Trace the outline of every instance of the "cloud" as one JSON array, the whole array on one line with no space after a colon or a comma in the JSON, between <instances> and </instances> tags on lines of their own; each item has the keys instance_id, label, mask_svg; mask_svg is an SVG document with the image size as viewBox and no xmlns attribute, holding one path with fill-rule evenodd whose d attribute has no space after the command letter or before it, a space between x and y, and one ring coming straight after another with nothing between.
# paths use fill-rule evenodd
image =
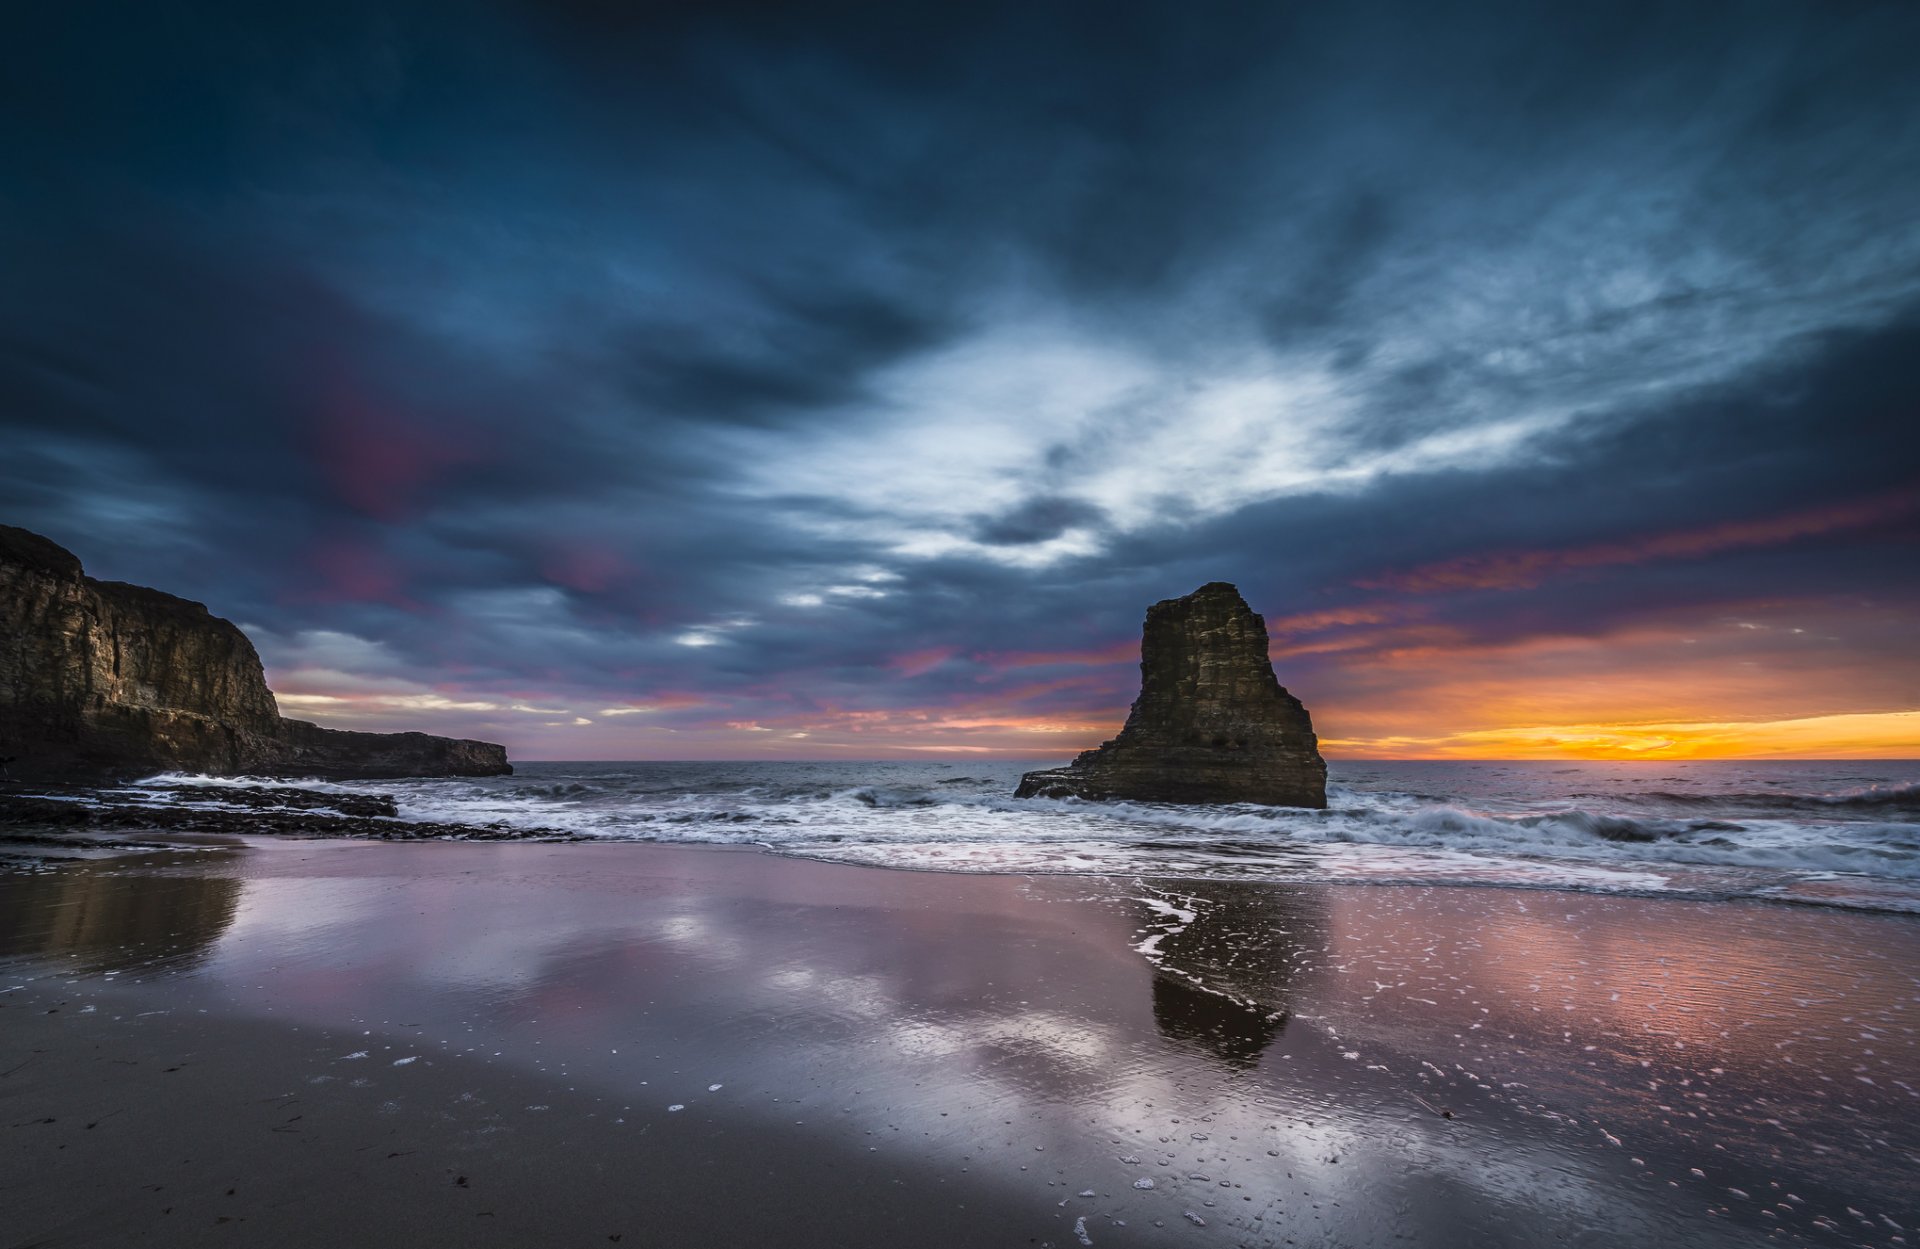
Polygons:
<instances>
[{"instance_id":1,"label":"cloud","mask_svg":"<svg viewBox=\"0 0 1920 1249\"><path fill-rule=\"evenodd\" d=\"M998 545L1025 545L1057 539L1073 528L1099 528L1105 523L1105 510L1087 501L1066 496L1037 496L1023 501L1011 510L997 515L978 518L974 533L979 542Z\"/></svg>"},{"instance_id":2,"label":"cloud","mask_svg":"<svg viewBox=\"0 0 1920 1249\"><path fill-rule=\"evenodd\" d=\"M74 546L97 574L164 586L249 624L276 682L311 705L546 747L524 706L564 715L564 751L1030 749L1099 739L1132 695L1139 618L1148 602L1228 578L1271 615L1284 676L1348 740L1392 738L1369 664L1409 683L1403 725L1465 705L1483 656L1503 653L1549 684L1556 648L1669 636L1736 607L1764 629L1748 657L1795 674L1769 698L1862 698L1860 653L1905 697L1915 666L1866 623L1920 605L1893 570L1911 561L1914 515L1895 500L1919 462L1920 242L1908 227L1920 164L1920 112L1905 59L1920 18L1903 6L1260 6L1198 17L1153 5L826 6L802 19L776 5L346 4L324 10L125 17L110 39L61 6L40 6L15 33L35 54L0 107L22 124L0 228L0 494L17 522ZM1812 645L1789 650L1780 603L1804 605Z\"/></svg>"},{"instance_id":3,"label":"cloud","mask_svg":"<svg viewBox=\"0 0 1920 1249\"><path fill-rule=\"evenodd\" d=\"M1722 522L1708 527L1560 550L1525 550L1479 554L1356 582L1364 588L1425 592L1459 589L1512 589L1536 586L1551 576L1577 570L1658 560L1695 559L1750 547L1763 547L1906 518L1920 508L1920 487L1911 487L1867 499L1754 520Z\"/></svg>"}]
</instances>

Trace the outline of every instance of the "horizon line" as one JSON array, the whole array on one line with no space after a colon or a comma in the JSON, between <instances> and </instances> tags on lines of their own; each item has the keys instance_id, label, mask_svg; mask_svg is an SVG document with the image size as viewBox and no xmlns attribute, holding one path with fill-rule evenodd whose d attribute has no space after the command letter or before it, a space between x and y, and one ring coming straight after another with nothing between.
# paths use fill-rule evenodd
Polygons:
<instances>
[{"instance_id":1,"label":"horizon line","mask_svg":"<svg viewBox=\"0 0 1920 1249\"><path fill-rule=\"evenodd\" d=\"M1357 763L1437 762L1484 764L1540 763L1580 764L1593 763L1665 764L1692 763L1920 763L1920 755L1895 757L1865 756L1720 756L1687 758L1663 757L1642 758L1559 756L1498 758L1489 757L1417 756L1330 758L1326 762ZM897 763L930 762L943 759L954 762L1041 762L1059 757L1055 755L985 759L976 754L930 755L918 757L822 757L632 758L509 758L509 763L574 763L578 764L653 763Z\"/></svg>"}]
</instances>

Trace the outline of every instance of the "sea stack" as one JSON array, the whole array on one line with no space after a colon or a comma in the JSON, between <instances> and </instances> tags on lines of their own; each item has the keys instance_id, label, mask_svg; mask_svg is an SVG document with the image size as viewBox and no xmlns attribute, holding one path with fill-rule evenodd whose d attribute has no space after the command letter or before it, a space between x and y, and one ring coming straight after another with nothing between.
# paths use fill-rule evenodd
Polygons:
<instances>
[{"instance_id":1,"label":"sea stack","mask_svg":"<svg viewBox=\"0 0 1920 1249\"><path fill-rule=\"evenodd\" d=\"M1084 752L1067 767L1025 774L1015 796L1120 799L1183 804L1238 803L1325 808L1325 768L1306 707L1279 684L1270 664L1266 626L1231 583L1213 582L1184 597L1157 602L1147 612L1142 638L1141 690L1119 735L1096 749Z\"/></svg>"},{"instance_id":2,"label":"sea stack","mask_svg":"<svg viewBox=\"0 0 1920 1249\"><path fill-rule=\"evenodd\" d=\"M80 782L125 779L171 770L201 773L375 778L510 774L505 749L497 744L414 733L386 734L339 731L281 717L254 646L241 630L202 605L152 589L86 577L79 559L59 545L27 530L0 525L0 775L14 780Z\"/></svg>"}]
</instances>

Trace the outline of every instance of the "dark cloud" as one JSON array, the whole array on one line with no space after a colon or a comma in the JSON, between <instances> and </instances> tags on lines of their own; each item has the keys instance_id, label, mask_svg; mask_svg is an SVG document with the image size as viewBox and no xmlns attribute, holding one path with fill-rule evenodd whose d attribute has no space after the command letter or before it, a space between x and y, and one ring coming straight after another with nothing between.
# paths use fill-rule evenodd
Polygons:
<instances>
[{"instance_id":1,"label":"dark cloud","mask_svg":"<svg viewBox=\"0 0 1920 1249\"><path fill-rule=\"evenodd\" d=\"M858 291L832 290L772 293L762 300L754 323L716 334L712 325L650 324L636 327L613 346L619 359L604 362L641 413L697 423L780 423L804 418L817 410L858 400L870 374L943 341L953 330L934 309Z\"/></svg>"},{"instance_id":2,"label":"dark cloud","mask_svg":"<svg viewBox=\"0 0 1920 1249\"><path fill-rule=\"evenodd\" d=\"M1104 510L1084 500L1059 496L1030 498L1010 511L994 516L980 518L973 532L980 542L996 545L1023 545L1049 541L1076 527L1100 527L1106 519Z\"/></svg>"},{"instance_id":3,"label":"dark cloud","mask_svg":"<svg viewBox=\"0 0 1920 1249\"><path fill-rule=\"evenodd\" d=\"M961 704L1000 696L1036 712L1110 712L1133 676L1110 658L1151 600L1229 578L1274 616L1383 609L1373 627L1479 647L1703 617L1722 604L1912 598L1897 575L1915 534L1900 514L1675 558L1560 560L1537 585L1475 591L1380 589L1413 569L1519 551L1585 550L1844 506L1914 488L1920 249L1907 225L1920 175L1920 109L1906 61L1920 18L1903 5L1221 5L1202 13L1162 5L378 4L299 9L209 5L188 16L41 5L0 53L0 439L4 516L77 547L97 573L167 585L260 628L287 657L347 656L393 680L588 705L680 690L683 725L838 707ZM1293 659L1306 685L1356 680L1332 651Z\"/></svg>"}]
</instances>

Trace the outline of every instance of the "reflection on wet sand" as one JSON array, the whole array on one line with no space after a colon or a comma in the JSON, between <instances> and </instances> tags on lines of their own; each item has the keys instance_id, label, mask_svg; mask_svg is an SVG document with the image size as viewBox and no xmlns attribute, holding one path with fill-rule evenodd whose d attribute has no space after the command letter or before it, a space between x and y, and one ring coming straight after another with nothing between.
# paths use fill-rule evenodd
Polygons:
<instances>
[{"instance_id":1,"label":"reflection on wet sand","mask_svg":"<svg viewBox=\"0 0 1920 1249\"><path fill-rule=\"evenodd\" d=\"M1163 936L1153 948L1159 966L1152 985L1153 1016L1162 1036L1213 1056L1235 1069L1252 1069L1291 1017L1294 980L1309 953L1325 945L1327 926L1324 904L1318 894L1260 883L1219 881L1184 899L1193 919ZM1163 914L1156 908L1142 910L1142 924L1154 928Z\"/></svg>"},{"instance_id":2,"label":"reflection on wet sand","mask_svg":"<svg viewBox=\"0 0 1920 1249\"><path fill-rule=\"evenodd\" d=\"M205 856L188 870L170 870L162 863L179 864L175 856L142 856L72 865L56 872L0 875L0 958L51 957L68 959L75 970L90 972L189 966L201 960L233 922L243 886L238 880L208 872L213 863Z\"/></svg>"},{"instance_id":3,"label":"reflection on wet sand","mask_svg":"<svg viewBox=\"0 0 1920 1249\"><path fill-rule=\"evenodd\" d=\"M1545 893L877 872L763 855L656 847L261 842L238 862L88 868L0 884L0 950L139 962L142 942L209 952L186 974L88 984L53 968L61 995L100 1002L99 1017L248 1012L364 1036L316 1078L377 1071L396 1083L437 1063L541 1077L593 1097L616 1124L696 1150L695 1129L747 1141L773 1125L816 1132L823 1145L943 1168L941 1182L1044 1200L1059 1244L1081 1215L1096 1244L1124 1222L1129 1244L1171 1243L1199 1218L1238 1244L1532 1245L1592 1237L1696 1247L1750 1243L1757 1230L1846 1227L1856 1244L1896 1243L1847 1212L1905 1222L1915 1144L1904 1114L1920 1076L1907 1015L1920 934L1905 920ZM502 1123L549 1112L545 1096L514 1101Z\"/></svg>"},{"instance_id":4,"label":"reflection on wet sand","mask_svg":"<svg viewBox=\"0 0 1920 1249\"><path fill-rule=\"evenodd\" d=\"M1164 1036L1209 1053L1235 1068L1250 1069L1257 1065L1260 1056L1285 1026L1289 1015L1283 1010L1268 1014L1195 986L1164 971L1153 979L1153 1010L1156 1023Z\"/></svg>"}]
</instances>

